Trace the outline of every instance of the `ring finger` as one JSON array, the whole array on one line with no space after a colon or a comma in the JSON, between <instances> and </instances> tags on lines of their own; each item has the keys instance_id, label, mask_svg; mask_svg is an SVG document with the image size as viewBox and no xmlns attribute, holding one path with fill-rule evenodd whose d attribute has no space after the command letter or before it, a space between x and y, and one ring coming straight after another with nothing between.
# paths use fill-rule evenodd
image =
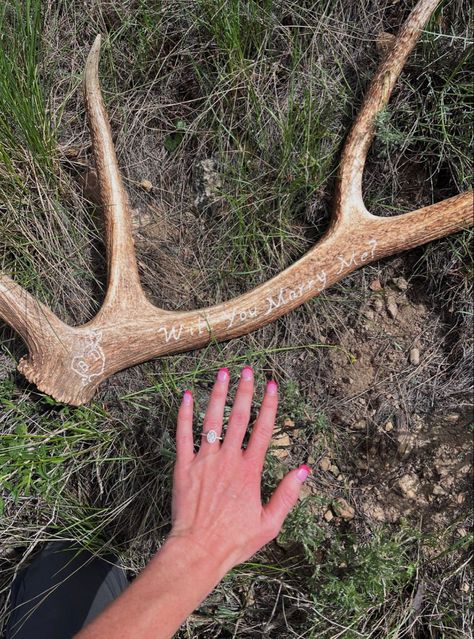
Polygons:
<instances>
[{"instance_id":1,"label":"ring finger","mask_svg":"<svg viewBox=\"0 0 474 639\"><path fill-rule=\"evenodd\" d=\"M203 422L203 431L201 438L200 454L207 454L220 449L219 438L221 437L224 411L227 396L229 381L229 370L226 368L221 368L217 374Z\"/></svg>"}]
</instances>

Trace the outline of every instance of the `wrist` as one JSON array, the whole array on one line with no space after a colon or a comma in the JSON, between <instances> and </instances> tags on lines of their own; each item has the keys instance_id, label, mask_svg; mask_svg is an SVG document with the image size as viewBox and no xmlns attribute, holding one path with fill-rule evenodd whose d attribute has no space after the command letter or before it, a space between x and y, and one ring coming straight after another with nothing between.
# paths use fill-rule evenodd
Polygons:
<instances>
[{"instance_id":1,"label":"wrist","mask_svg":"<svg viewBox=\"0 0 474 639\"><path fill-rule=\"evenodd\" d=\"M209 583L211 590L222 579L232 566L227 564L215 553L210 549L206 548L205 544L190 536L182 535L177 535L171 532L160 549L151 562L150 569L155 564L169 563L183 575L189 576L199 575L204 581Z\"/></svg>"}]
</instances>

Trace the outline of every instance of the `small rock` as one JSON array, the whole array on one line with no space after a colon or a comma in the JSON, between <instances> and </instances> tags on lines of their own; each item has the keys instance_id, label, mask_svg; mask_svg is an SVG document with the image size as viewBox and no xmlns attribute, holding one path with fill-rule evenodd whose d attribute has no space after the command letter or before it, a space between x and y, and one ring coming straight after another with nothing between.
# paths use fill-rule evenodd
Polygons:
<instances>
[{"instance_id":1,"label":"small rock","mask_svg":"<svg viewBox=\"0 0 474 639\"><path fill-rule=\"evenodd\" d=\"M341 474L340 474L336 477L336 481L341 482L344 478L345 477Z\"/></svg>"},{"instance_id":2,"label":"small rock","mask_svg":"<svg viewBox=\"0 0 474 639\"><path fill-rule=\"evenodd\" d=\"M460 415L457 413L450 413L446 415L444 419L448 422L451 423L455 423L460 420Z\"/></svg>"},{"instance_id":3,"label":"small rock","mask_svg":"<svg viewBox=\"0 0 474 639\"><path fill-rule=\"evenodd\" d=\"M466 581L464 581L461 586L461 590L466 593L470 592L470 584Z\"/></svg>"},{"instance_id":4,"label":"small rock","mask_svg":"<svg viewBox=\"0 0 474 639\"><path fill-rule=\"evenodd\" d=\"M387 301L387 311L389 315L392 319L396 318L398 314L398 307L395 301L391 298L390 297Z\"/></svg>"},{"instance_id":5,"label":"small rock","mask_svg":"<svg viewBox=\"0 0 474 639\"><path fill-rule=\"evenodd\" d=\"M407 474L398 479L398 485L401 491L404 496L411 500L416 500L419 487L419 480L416 474Z\"/></svg>"},{"instance_id":6,"label":"small rock","mask_svg":"<svg viewBox=\"0 0 474 639\"><path fill-rule=\"evenodd\" d=\"M338 476L340 473L340 471L337 465L331 465L328 470L329 470L329 472L335 476Z\"/></svg>"},{"instance_id":7,"label":"small rock","mask_svg":"<svg viewBox=\"0 0 474 639\"><path fill-rule=\"evenodd\" d=\"M417 347L413 347L410 351L409 358L411 364L415 366L418 366L420 362L420 352L418 348Z\"/></svg>"},{"instance_id":8,"label":"small rock","mask_svg":"<svg viewBox=\"0 0 474 639\"><path fill-rule=\"evenodd\" d=\"M360 419L354 423L353 427L358 430L365 430L367 426L367 424L366 420L362 419Z\"/></svg>"},{"instance_id":9,"label":"small rock","mask_svg":"<svg viewBox=\"0 0 474 639\"><path fill-rule=\"evenodd\" d=\"M200 161L195 165L196 189L198 194L195 199L195 205L198 209L207 208L210 204L214 204L218 200L220 191L222 187L222 180L218 170L218 163L212 158L208 158Z\"/></svg>"},{"instance_id":10,"label":"small rock","mask_svg":"<svg viewBox=\"0 0 474 639\"><path fill-rule=\"evenodd\" d=\"M416 435L405 430L400 432L396 438L397 444L398 453L403 457L407 456L418 446L418 441Z\"/></svg>"},{"instance_id":11,"label":"small rock","mask_svg":"<svg viewBox=\"0 0 474 639\"><path fill-rule=\"evenodd\" d=\"M283 432L275 436L272 441L272 451L274 456L281 460L285 460L289 454L289 450L291 443L288 434Z\"/></svg>"},{"instance_id":12,"label":"small rock","mask_svg":"<svg viewBox=\"0 0 474 639\"><path fill-rule=\"evenodd\" d=\"M448 476L443 477L440 483L444 489L448 492L452 491L452 488L455 482L455 478L451 475L446 475Z\"/></svg>"},{"instance_id":13,"label":"small rock","mask_svg":"<svg viewBox=\"0 0 474 639\"><path fill-rule=\"evenodd\" d=\"M432 492L434 495L441 496L446 495L446 491L438 484L437 484L433 487Z\"/></svg>"},{"instance_id":14,"label":"small rock","mask_svg":"<svg viewBox=\"0 0 474 639\"><path fill-rule=\"evenodd\" d=\"M384 429L387 433L388 432L392 431L394 427L392 422L390 421L389 421L385 424Z\"/></svg>"},{"instance_id":15,"label":"small rock","mask_svg":"<svg viewBox=\"0 0 474 639\"><path fill-rule=\"evenodd\" d=\"M323 516L326 521L329 522L333 520L334 516L331 510L327 510L324 514Z\"/></svg>"},{"instance_id":16,"label":"small rock","mask_svg":"<svg viewBox=\"0 0 474 639\"><path fill-rule=\"evenodd\" d=\"M406 291L408 288L408 283L406 279L402 277L392 278L392 282L399 291Z\"/></svg>"},{"instance_id":17,"label":"small rock","mask_svg":"<svg viewBox=\"0 0 474 639\"><path fill-rule=\"evenodd\" d=\"M307 498L313 495L312 490L309 484L303 484L300 489L299 497L299 501L302 501Z\"/></svg>"},{"instance_id":18,"label":"small rock","mask_svg":"<svg viewBox=\"0 0 474 639\"><path fill-rule=\"evenodd\" d=\"M363 313L364 317L369 320L373 320L374 318L374 312L373 310L369 308L370 309L365 309Z\"/></svg>"},{"instance_id":19,"label":"small rock","mask_svg":"<svg viewBox=\"0 0 474 639\"><path fill-rule=\"evenodd\" d=\"M323 471L328 471L331 466L331 461L328 457L324 457L320 460L319 465L320 469Z\"/></svg>"},{"instance_id":20,"label":"small rock","mask_svg":"<svg viewBox=\"0 0 474 639\"><path fill-rule=\"evenodd\" d=\"M465 502L466 495L463 493L459 493L456 497L456 502L461 505Z\"/></svg>"},{"instance_id":21,"label":"small rock","mask_svg":"<svg viewBox=\"0 0 474 639\"><path fill-rule=\"evenodd\" d=\"M379 279L378 278L374 280L369 284L369 288L373 291L376 292L382 290L382 285Z\"/></svg>"},{"instance_id":22,"label":"small rock","mask_svg":"<svg viewBox=\"0 0 474 639\"><path fill-rule=\"evenodd\" d=\"M336 515L344 519L348 520L353 519L355 515L355 511L353 507L343 498L339 498L335 500L333 505L333 509Z\"/></svg>"},{"instance_id":23,"label":"small rock","mask_svg":"<svg viewBox=\"0 0 474 639\"><path fill-rule=\"evenodd\" d=\"M378 504L374 504L369 506L365 509L368 516L372 519L379 522L386 522L386 517L384 509Z\"/></svg>"},{"instance_id":24,"label":"small rock","mask_svg":"<svg viewBox=\"0 0 474 639\"><path fill-rule=\"evenodd\" d=\"M383 308L383 302L381 298L379 297L377 297L374 302L374 308L376 312L381 312Z\"/></svg>"},{"instance_id":25,"label":"small rock","mask_svg":"<svg viewBox=\"0 0 474 639\"><path fill-rule=\"evenodd\" d=\"M149 192L153 189L153 185L149 180L145 179L144 179L140 181L140 185L145 191Z\"/></svg>"}]
</instances>

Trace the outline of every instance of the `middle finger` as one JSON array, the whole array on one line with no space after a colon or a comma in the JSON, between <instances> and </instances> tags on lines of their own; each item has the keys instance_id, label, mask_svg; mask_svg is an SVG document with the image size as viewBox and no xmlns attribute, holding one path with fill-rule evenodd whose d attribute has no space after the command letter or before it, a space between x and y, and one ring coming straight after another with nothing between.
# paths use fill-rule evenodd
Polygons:
<instances>
[{"instance_id":1,"label":"middle finger","mask_svg":"<svg viewBox=\"0 0 474 639\"><path fill-rule=\"evenodd\" d=\"M221 437L223 418L229 383L229 370L226 368L221 368L217 374L203 422L203 434L201 434L200 454L206 454L220 450L219 440L217 439L212 443L208 442L206 434L213 430L216 438Z\"/></svg>"}]
</instances>

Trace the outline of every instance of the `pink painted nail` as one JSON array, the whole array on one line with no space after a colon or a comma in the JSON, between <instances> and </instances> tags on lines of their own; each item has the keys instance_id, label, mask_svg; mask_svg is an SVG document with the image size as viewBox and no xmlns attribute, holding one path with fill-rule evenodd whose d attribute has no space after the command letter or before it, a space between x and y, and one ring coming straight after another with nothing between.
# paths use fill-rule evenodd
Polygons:
<instances>
[{"instance_id":1,"label":"pink painted nail","mask_svg":"<svg viewBox=\"0 0 474 639\"><path fill-rule=\"evenodd\" d=\"M269 395L274 396L278 394L278 386L277 382L273 380L269 380L267 383L266 390L268 394Z\"/></svg>"},{"instance_id":2,"label":"pink painted nail","mask_svg":"<svg viewBox=\"0 0 474 639\"><path fill-rule=\"evenodd\" d=\"M296 476L299 481L304 482L307 478L311 472L311 468L303 463L298 469Z\"/></svg>"},{"instance_id":3,"label":"pink painted nail","mask_svg":"<svg viewBox=\"0 0 474 639\"><path fill-rule=\"evenodd\" d=\"M253 371L251 367L250 366L246 366L242 369L241 374L241 378L247 381L253 379Z\"/></svg>"},{"instance_id":4,"label":"pink painted nail","mask_svg":"<svg viewBox=\"0 0 474 639\"><path fill-rule=\"evenodd\" d=\"M227 368L220 368L217 374L217 379L220 381L227 381L227 380L229 377L229 369Z\"/></svg>"},{"instance_id":5,"label":"pink painted nail","mask_svg":"<svg viewBox=\"0 0 474 639\"><path fill-rule=\"evenodd\" d=\"M193 398L192 393L190 390L186 390L184 393L183 397L182 402L184 405L190 405L192 402Z\"/></svg>"}]
</instances>

